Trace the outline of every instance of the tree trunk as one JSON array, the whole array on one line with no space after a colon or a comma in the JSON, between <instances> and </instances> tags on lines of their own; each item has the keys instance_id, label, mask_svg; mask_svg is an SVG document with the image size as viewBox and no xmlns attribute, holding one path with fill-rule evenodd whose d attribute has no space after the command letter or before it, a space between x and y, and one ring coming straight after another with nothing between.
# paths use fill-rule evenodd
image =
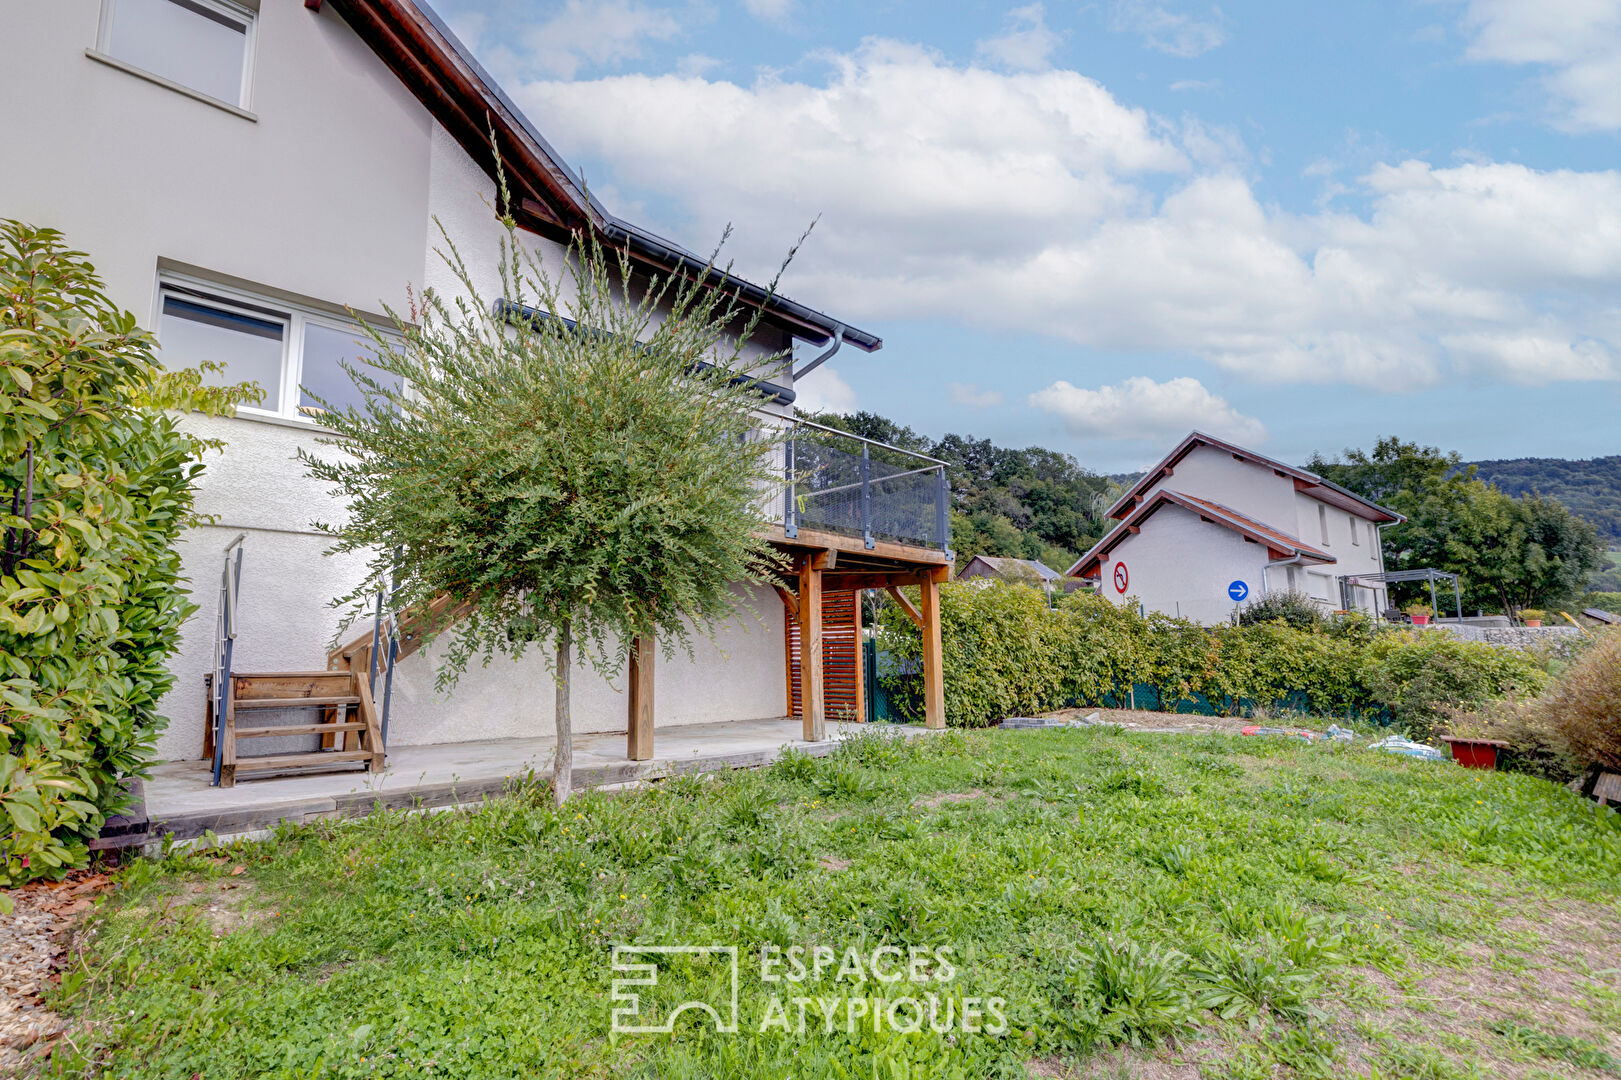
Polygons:
<instances>
[{"instance_id":1,"label":"tree trunk","mask_svg":"<svg viewBox=\"0 0 1621 1080\"><path fill-rule=\"evenodd\" d=\"M555 703L556 743L552 783L556 805L561 806L570 795L572 782L572 738L570 708L570 690L572 631L571 623L565 620L558 630L556 644Z\"/></svg>"}]
</instances>

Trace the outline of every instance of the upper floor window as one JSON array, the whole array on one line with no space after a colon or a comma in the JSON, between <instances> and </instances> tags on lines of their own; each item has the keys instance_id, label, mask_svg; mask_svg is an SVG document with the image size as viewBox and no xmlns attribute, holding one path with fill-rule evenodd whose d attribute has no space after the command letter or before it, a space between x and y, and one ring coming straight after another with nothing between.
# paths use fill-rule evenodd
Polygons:
<instances>
[{"instance_id":1,"label":"upper floor window","mask_svg":"<svg viewBox=\"0 0 1621 1080\"><path fill-rule=\"evenodd\" d=\"M395 380L366 365L375 355L375 346L358 326L338 318L237 292L167 280L162 285L159 329L160 359L169 368L194 367L206 361L222 365L225 371L206 373L205 381L214 384L254 381L265 391L259 401L241 407L241 412L295 419L318 418L322 409L316 396L339 408L349 405L363 406L365 396L341 365L345 361L383 383Z\"/></svg>"},{"instance_id":2,"label":"upper floor window","mask_svg":"<svg viewBox=\"0 0 1621 1080\"><path fill-rule=\"evenodd\" d=\"M252 10L230 0L104 0L98 45L99 51L136 68L234 106L246 107L255 16Z\"/></svg>"},{"instance_id":3,"label":"upper floor window","mask_svg":"<svg viewBox=\"0 0 1621 1080\"><path fill-rule=\"evenodd\" d=\"M1326 546L1330 543L1328 521L1327 523L1326 507L1323 503L1318 503L1320 532L1322 544Z\"/></svg>"},{"instance_id":4,"label":"upper floor window","mask_svg":"<svg viewBox=\"0 0 1621 1080\"><path fill-rule=\"evenodd\" d=\"M1369 541L1369 547L1378 548L1378 538L1376 526L1372 523L1368 523L1366 527Z\"/></svg>"},{"instance_id":5,"label":"upper floor window","mask_svg":"<svg viewBox=\"0 0 1621 1080\"><path fill-rule=\"evenodd\" d=\"M1347 513L1350 529L1351 541L1354 546L1360 546L1360 542L1358 532L1358 521L1354 514Z\"/></svg>"}]
</instances>

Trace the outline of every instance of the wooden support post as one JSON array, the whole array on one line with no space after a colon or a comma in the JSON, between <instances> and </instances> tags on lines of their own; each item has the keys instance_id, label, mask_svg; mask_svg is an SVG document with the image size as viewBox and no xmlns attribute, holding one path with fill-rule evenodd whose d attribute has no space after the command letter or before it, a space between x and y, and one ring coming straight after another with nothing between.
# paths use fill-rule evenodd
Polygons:
<instances>
[{"instance_id":1,"label":"wooden support post","mask_svg":"<svg viewBox=\"0 0 1621 1080\"><path fill-rule=\"evenodd\" d=\"M921 585L922 602L921 607L924 694L925 702L925 723L928 728L944 728L945 722L943 675L943 651L941 627L939 587L943 573Z\"/></svg>"},{"instance_id":2,"label":"wooden support post","mask_svg":"<svg viewBox=\"0 0 1621 1080\"><path fill-rule=\"evenodd\" d=\"M824 553L818 553L804 560L800 567L798 603L800 624L800 650L802 738L808 742L819 742L825 740L825 714L822 636L822 573L826 562Z\"/></svg>"},{"instance_id":3,"label":"wooden support post","mask_svg":"<svg viewBox=\"0 0 1621 1080\"><path fill-rule=\"evenodd\" d=\"M631 648L627 683L628 713L627 758L636 761L650 760L654 753L654 639L649 635L637 636Z\"/></svg>"}]
</instances>

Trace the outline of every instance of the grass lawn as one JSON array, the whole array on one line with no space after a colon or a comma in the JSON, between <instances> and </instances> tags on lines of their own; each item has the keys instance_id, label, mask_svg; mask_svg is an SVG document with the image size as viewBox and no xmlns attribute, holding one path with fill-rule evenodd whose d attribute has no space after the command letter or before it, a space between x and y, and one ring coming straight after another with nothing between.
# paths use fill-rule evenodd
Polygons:
<instances>
[{"instance_id":1,"label":"grass lawn","mask_svg":"<svg viewBox=\"0 0 1621 1080\"><path fill-rule=\"evenodd\" d=\"M463 813L395 814L289 829L272 843L136 863L99 910L56 1004L78 1025L44 1068L48 1075L143 1077L827 1077L891 1080L920 1077L1621 1077L1621 819L1544 782L1332 746L1221 735L1160 736L1095 729L855 739L825 761L792 756L766 770L579 797L558 813L538 788ZM610 1032L614 943L740 946L739 1032L717 1035L709 1018L684 1012L673 1035ZM690 998L725 1003L729 978L721 958L667 957L641 1016ZM795 945L827 947L837 962L800 982L762 978L761 951ZM795 999L810 1002L803 1033Z\"/></svg>"}]
</instances>

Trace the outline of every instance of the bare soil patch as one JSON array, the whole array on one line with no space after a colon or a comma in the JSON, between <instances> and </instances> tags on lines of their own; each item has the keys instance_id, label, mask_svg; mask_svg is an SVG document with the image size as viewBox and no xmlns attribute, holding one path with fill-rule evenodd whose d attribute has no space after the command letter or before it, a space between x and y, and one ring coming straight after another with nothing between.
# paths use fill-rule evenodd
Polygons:
<instances>
[{"instance_id":1,"label":"bare soil patch","mask_svg":"<svg viewBox=\"0 0 1621 1080\"><path fill-rule=\"evenodd\" d=\"M1117 725L1129 730L1173 731L1179 733L1202 734L1238 734L1242 728L1257 722L1243 717L1220 717L1190 714L1126 709L1079 708L1060 710L1040 715L1047 717L1080 720L1096 714L1097 722Z\"/></svg>"},{"instance_id":2,"label":"bare soil patch","mask_svg":"<svg viewBox=\"0 0 1621 1080\"><path fill-rule=\"evenodd\" d=\"M15 906L12 914L0 917L0 1075L16 1075L37 1052L63 1036L65 1021L43 1003L43 994L54 983L56 970L69 949L73 924L92 906L95 895L110 885L106 874L75 873L62 882L31 884L9 892Z\"/></svg>"},{"instance_id":3,"label":"bare soil patch","mask_svg":"<svg viewBox=\"0 0 1621 1080\"><path fill-rule=\"evenodd\" d=\"M967 791L941 793L916 800L913 805L919 807L931 809L938 808L941 804L968 802L986 798L986 792L978 788L974 788Z\"/></svg>"}]
</instances>

